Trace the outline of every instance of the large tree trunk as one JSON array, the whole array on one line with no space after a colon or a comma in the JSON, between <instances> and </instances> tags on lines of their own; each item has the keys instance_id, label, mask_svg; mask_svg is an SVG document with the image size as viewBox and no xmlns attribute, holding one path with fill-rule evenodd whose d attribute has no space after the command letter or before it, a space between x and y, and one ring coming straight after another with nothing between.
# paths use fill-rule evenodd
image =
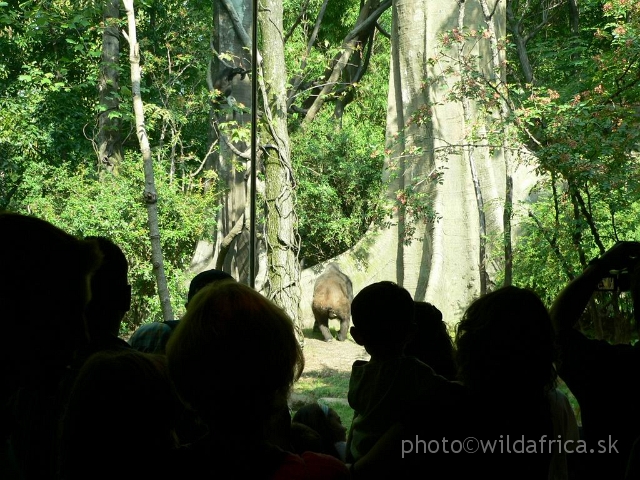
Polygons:
<instances>
[{"instance_id":1,"label":"large tree trunk","mask_svg":"<svg viewBox=\"0 0 640 480\"><path fill-rule=\"evenodd\" d=\"M299 339L302 343L304 338L300 328L300 274L298 258L299 246L293 172L291 167L289 137L287 127L287 72L284 59L283 7L282 0L265 0L263 11L259 11L259 23L262 34L264 59L263 70L264 81L261 86L264 102L265 135L270 135L269 142L277 147L276 151L270 151L264 157L265 173L267 265L268 273L265 287L266 295L287 312L295 322Z\"/></svg>"},{"instance_id":2,"label":"large tree trunk","mask_svg":"<svg viewBox=\"0 0 640 480\"><path fill-rule=\"evenodd\" d=\"M98 114L98 127L97 144L98 168L105 168L112 173L116 173L123 157L122 148L122 140L120 128L120 118L118 114L119 104L119 77L120 35L118 24L120 17L120 0L104 0L103 13L103 36L102 55L98 89L100 110Z\"/></svg>"},{"instance_id":3,"label":"large tree trunk","mask_svg":"<svg viewBox=\"0 0 640 480\"><path fill-rule=\"evenodd\" d=\"M481 282L479 214L476 192L482 192L487 244L484 268L491 284L495 282L496 273L504 261L502 245L505 190L505 162L501 152L495 153L480 145L472 150L477 182L475 186L468 156L460 154L461 146L468 145L467 123L462 103L448 98L449 90L440 85L430 87L427 77L443 72L429 66L442 48L438 38L443 32L458 27L460 5L456 2L443 3L426 0L396 0L393 5L391 70L387 124L388 159L386 173L389 179L389 200L396 202L395 214L387 227L374 229L357 245L337 259L341 267L352 278L355 293L374 281L393 280L407 288L417 300L425 300L437 306L450 324L456 323L469 302L479 294ZM521 167L513 172L513 202L525 198L535 179L531 171ZM305 323L309 322L314 277L322 270L322 265L303 272L302 283L304 295L302 305ZM470 27L485 27L481 6L476 0L465 2L464 23ZM499 4L494 15L499 35L504 32L504 6ZM419 109L431 109L431 121L423 123L413 121ZM432 214L418 218L412 217L406 209L423 207ZM478 48L486 60L491 54L490 45L483 39ZM474 102L469 101L469 118L478 114ZM411 206L412 197L425 202ZM447 80L449 84L455 83L454 77Z\"/></svg>"},{"instance_id":4,"label":"large tree trunk","mask_svg":"<svg viewBox=\"0 0 640 480\"><path fill-rule=\"evenodd\" d=\"M173 320L173 312L165 274L158 218L157 194L155 186L152 155L145 124L143 104L141 96L141 74L139 45L137 41L135 17L133 0L123 0L127 15L128 23L128 35L125 34L129 43L130 51L131 75L133 102L136 124L136 131L143 159L145 179L145 187L143 195L147 208L149 232L152 254L152 264L157 286L164 321Z\"/></svg>"},{"instance_id":5,"label":"large tree trunk","mask_svg":"<svg viewBox=\"0 0 640 480\"><path fill-rule=\"evenodd\" d=\"M246 213L250 198L248 169L237 167L248 163L246 158L239 156L236 152L248 152L248 145L244 142L231 143L227 137L220 132L219 126L230 121L237 122L237 128L249 128L251 116L229 106L233 101L246 107L245 112L251 112L251 84L249 76L239 75L233 78L231 85L231 101L224 98L212 103L210 118L210 152L206 161L206 168L215 170L221 183L221 208L217 215L217 227L212 238L199 242L191 267L194 272L210 268L220 267L231 274L239 281L249 284L249 230L247 225L233 239L231 244L222 249L225 239L242 218L249 219ZM213 1L214 17L213 57L209 66L208 79L210 94L214 97L214 81L222 69L227 66L240 67L246 70L251 70L250 46L245 43L251 37L252 25L252 2L248 0L230 0L225 2ZM233 60L220 60L219 53L225 57ZM219 257L222 251L224 258Z\"/></svg>"}]
</instances>

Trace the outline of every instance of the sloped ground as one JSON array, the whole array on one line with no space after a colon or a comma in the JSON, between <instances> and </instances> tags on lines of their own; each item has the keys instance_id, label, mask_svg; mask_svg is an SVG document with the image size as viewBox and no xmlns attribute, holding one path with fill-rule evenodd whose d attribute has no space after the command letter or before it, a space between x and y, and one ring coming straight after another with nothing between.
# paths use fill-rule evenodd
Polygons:
<instances>
[{"instance_id":1,"label":"sloped ground","mask_svg":"<svg viewBox=\"0 0 640 480\"><path fill-rule=\"evenodd\" d=\"M303 350L305 358L305 373L310 372L316 372L328 369L340 372L345 372L350 373L352 365L355 360L368 360L369 356L363 347L357 344L350 338L342 342L335 340L331 342L327 342L316 337L310 337L308 331L305 331L305 345Z\"/></svg>"}]
</instances>

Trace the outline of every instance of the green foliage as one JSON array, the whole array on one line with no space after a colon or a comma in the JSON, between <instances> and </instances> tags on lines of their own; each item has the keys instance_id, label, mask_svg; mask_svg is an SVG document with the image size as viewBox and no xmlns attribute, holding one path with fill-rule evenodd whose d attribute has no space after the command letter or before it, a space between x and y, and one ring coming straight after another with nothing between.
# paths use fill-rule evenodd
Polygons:
<instances>
[{"instance_id":1,"label":"green foliage","mask_svg":"<svg viewBox=\"0 0 640 480\"><path fill-rule=\"evenodd\" d=\"M299 232L303 240L300 254L306 265L310 266L345 251L362 236L371 223L382 219L381 199L384 191L381 175L384 139L382 133L377 129L345 121L341 130L336 129L333 119L328 115L321 115L307 128L297 132L292 138L292 155L298 183Z\"/></svg>"},{"instance_id":2,"label":"green foliage","mask_svg":"<svg viewBox=\"0 0 640 480\"><path fill-rule=\"evenodd\" d=\"M523 216L523 220L519 227L521 235L516 245L514 255L514 283L520 286L531 288L539 295L547 306L551 305L559 292L569 281L571 277L581 273L584 267L580 259L580 249L587 260L598 257L600 252L589 233L588 225L583 220L575 221L573 206L568 195L561 192L556 201L552 195L542 195L533 205L521 205L532 213L528 216ZM640 201L636 200L616 215L615 224L606 216L607 206L605 201L595 201L591 207L596 216L597 225L605 248L611 247L619 240L640 240L640 224L637 220L640 216ZM602 320L605 339L619 342L614 327L616 317L621 316L628 324L632 323L632 304L629 296L598 292L594 297L596 307ZM585 331L594 334L594 326L586 316L581 323ZM576 245L576 232L580 233L581 242ZM557 249L553 248L552 244L557 244Z\"/></svg>"},{"instance_id":3,"label":"green foliage","mask_svg":"<svg viewBox=\"0 0 640 480\"><path fill-rule=\"evenodd\" d=\"M119 175L103 174L99 181L91 168L81 165L76 168L68 164L53 166L43 162L31 163L24 173L24 178L12 204L13 210L34 215L47 220L76 236L104 236L110 238L121 247L129 262L129 278L133 291L133 304L127 319L129 328L144 322L162 319L150 260L151 254L146 209L142 199L144 179L140 164L131 159L124 162ZM178 182L170 183L164 165L158 165L155 174L158 197L162 245L167 277L176 315L181 313L188 281L185 276L195 244L212 226L209 219L213 218L215 199L213 194L200 191L185 195Z\"/></svg>"},{"instance_id":4,"label":"green foliage","mask_svg":"<svg viewBox=\"0 0 640 480\"><path fill-rule=\"evenodd\" d=\"M27 1L0 7L0 109L0 207L40 216L77 235L106 235L120 245L129 257L135 302L128 319L130 325L159 318L160 309L151 268L146 209L142 199L144 183L141 164L133 160L139 148L134 130L129 79L129 48L124 37L120 37L120 74L119 109L110 111L109 116L121 118L126 159L114 177L96 167L95 140L98 130L97 115L105 109L98 104L98 76L100 69L103 29L101 2L71 2L54 0L45 2ZM136 10L143 65L143 97L148 133L155 163L165 267L176 314L180 314L185 295L185 274L195 242L213 230L212 219L215 215L215 174L197 172L207 151L209 104L203 78L209 55L210 2L191 2L189 8L182 2L149 2Z\"/></svg>"},{"instance_id":5,"label":"green foliage","mask_svg":"<svg viewBox=\"0 0 640 480\"><path fill-rule=\"evenodd\" d=\"M534 37L531 42L532 63L538 66L535 85L521 85L512 87L512 98L517 104L514 114L523 139L535 153L539 163L539 171L547 181L548 193L555 185L557 194L548 194L533 208L541 224L531 223L526 229L528 236L519 247L519 254L530 267L516 269L517 275L526 277L537 268L540 276L548 280L536 280L536 287L553 293L555 280L561 285L567 280L547 277L561 258L578 273L584 266L584 261L595 257L618 240L638 239L637 221L640 196L638 149L640 142L640 118L637 113L640 102L640 88L637 72L640 67L640 8L636 2L617 0L610 2L586 2L581 8L581 32L571 38L567 48L566 36L570 35L562 25L550 24L546 35ZM549 238L557 241L560 255L551 253Z\"/></svg>"},{"instance_id":6,"label":"green foliage","mask_svg":"<svg viewBox=\"0 0 640 480\"><path fill-rule=\"evenodd\" d=\"M428 85L437 88L445 77L455 75L456 80L446 85L449 101L474 100L475 116L470 138L494 146L524 144L535 157L540 181L536 190L537 202L519 206L522 220L518 227L519 237L514 253L514 282L535 289L548 305L570 278L582 271L587 261L603 252L617 241L638 238L637 217L640 201L638 150L640 143L640 84L637 73L640 68L640 7L637 2L614 0L610 2L586 1L580 5L580 31L572 31L567 16L569 11L551 12L545 2L512 0L510 4L512 21L520 22L507 39L498 39L498 51L506 51L507 84L501 73L485 69L478 44L489 37L483 26L475 25L442 33L442 52L429 61L437 74L427 79ZM617 315L615 301L602 297L595 302L603 315ZM527 56L535 77L532 83L525 82L519 63ZM430 121L430 106L425 106L410 121L426 123ZM518 35L527 36L526 51L516 49ZM622 311L629 303L622 297L618 303Z\"/></svg>"}]
</instances>

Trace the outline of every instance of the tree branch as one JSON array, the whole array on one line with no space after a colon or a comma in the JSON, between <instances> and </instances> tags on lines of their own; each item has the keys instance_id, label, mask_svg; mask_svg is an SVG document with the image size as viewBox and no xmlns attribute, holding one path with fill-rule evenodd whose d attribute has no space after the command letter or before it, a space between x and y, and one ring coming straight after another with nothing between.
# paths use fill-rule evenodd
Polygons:
<instances>
[{"instance_id":1,"label":"tree branch","mask_svg":"<svg viewBox=\"0 0 640 480\"><path fill-rule=\"evenodd\" d=\"M354 50L356 46L358 37L367 31L365 38L369 36L368 29L374 28L378 19L392 4L392 0L385 0L385 2L379 5L371 14L367 15L366 11L370 7L369 2L362 7L360 15L366 15L354 28L345 38L342 45L342 52L334 59L333 66L327 78L327 84L314 98L303 121L305 123L309 123L313 119L324 103L326 96L337 82ZM370 2L377 2L377 0L370 0Z\"/></svg>"},{"instance_id":2,"label":"tree branch","mask_svg":"<svg viewBox=\"0 0 640 480\"><path fill-rule=\"evenodd\" d=\"M562 266L563 270L570 280L572 280L575 278L575 274L571 266L566 259L562 254L556 241L555 237L550 236L548 232L544 227L542 223L536 216L533 211L529 210L528 212L528 216L533 219L545 239L549 244L558 260L559 260Z\"/></svg>"},{"instance_id":3,"label":"tree branch","mask_svg":"<svg viewBox=\"0 0 640 480\"><path fill-rule=\"evenodd\" d=\"M229 233L227 234L221 242L215 269L222 270L227 254L233 241L242 231L244 227L244 220L245 216L243 212L236 222Z\"/></svg>"},{"instance_id":4,"label":"tree branch","mask_svg":"<svg viewBox=\"0 0 640 480\"><path fill-rule=\"evenodd\" d=\"M305 2L302 6L300 12L297 17L290 29L285 35L282 43L286 43L297 27L301 22L303 17L305 16L307 8L309 4L310 0L305 0Z\"/></svg>"}]
</instances>

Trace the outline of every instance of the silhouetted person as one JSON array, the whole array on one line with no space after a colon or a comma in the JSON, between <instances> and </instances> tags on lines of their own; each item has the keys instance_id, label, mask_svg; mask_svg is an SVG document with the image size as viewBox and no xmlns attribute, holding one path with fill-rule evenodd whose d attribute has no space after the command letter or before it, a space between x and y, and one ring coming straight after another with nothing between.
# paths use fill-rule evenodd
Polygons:
<instances>
[{"instance_id":1,"label":"silhouetted person","mask_svg":"<svg viewBox=\"0 0 640 480\"><path fill-rule=\"evenodd\" d=\"M606 252L597 260L591 262L584 272L567 285L558 296L550 310L561 353L559 373L577 399L580 405L584 439L587 443L587 453L580 455L585 478L600 479L604 478L619 479L623 477L630 451L635 439L640 436L640 416L637 409L640 404L640 391L637 380L640 369L640 345L612 345L605 341L589 339L575 327L599 282L610 275L609 271L637 267L632 276L632 295L636 325L640 317L640 285L638 268L640 264L640 242L620 242Z\"/></svg>"},{"instance_id":2,"label":"silhouetted person","mask_svg":"<svg viewBox=\"0 0 640 480\"><path fill-rule=\"evenodd\" d=\"M431 367L436 373L450 380L455 380L457 372L454 355L453 343L442 317L442 312L430 303L415 301L415 314L416 332L405 348L405 355L414 356Z\"/></svg>"},{"instance_id":3,"label":"silhouetted person","mask_svg":"<svg viewBox=\"0 0 640 480\"><path fill-rule=\"evenodd\" d=\"M90 478L159 479L172 479L180 477L180 472L174 470L173 460L176 444L174 433L178 411L178 400L168 379L165 356L145 354L131 350L97 352L87 360L81 369L72 390L63 426L63 458L61 471L63 480L81 480Z\"/></svg>"},{"instance_id":4,"label":"silhouetted person","mask_svg":"<svg viewBox=\"0 0 640 480\"><path fill-rule=\"evenodd\" d=\"M201 289L189 303L187 311L166 347L171 378L181 398L195 410L209 427L210 435L193 448L200 451L198 471L208 479L221 472L229 478L272 478L347 479L348 475L345 465L333 457L308 452L300 456L289 453L275 446L290 427L291 421L287 401L292 384L302 373L304 359L294 331L293 323L283 310L246 285L227 280L213 283Z\"/></svg>"},{"instance_id":5,"label":"silhouetted person","mask_svg":"<svg viewBox=\"0 0 640 480\"><path fill-rule=\"evenodd\" d=\"M135 350L147 353L153 353L164 354L168 340L179 323L179 320L169 320L171 321L157 322L141 325L133 334L129 340L129 343ZM199 273L191 280L185 305L187 309L191 300L200 289L212 283L223 280L234 280L231 275L223 271L214 269L210 269Z\"/></svg>"},{"instance_id":6,"label":"silhouetted person","mask_svg":"<svg viewBox=\"0 0 640 480\"><path fill-rule=\"evenodd\" d=\"M476 416L474 423L475 432L474 437L482 441L503 441L496 450L497 454L474 455L474 459L495 478L568 479L568 469L564 455L560 454L552 456L551 451L559 451L548 440L574 440L578 440L577 425L568 401L555 387L556 377L554 362L556 355L550 317L544 305L534 292L513 286L498 289L479 298L470 304L457 328L456 343L460 381L471 390ZM530 448L526 454L519 453L507 454L524 447ZM514 441L523 439L523 444L521 448Z\"/></svg>"},{"instance_id":7,"label":"silhouetted person","mask_svg":"<svg viewBox=\"0 0 640 480\"><path fill-rule=\"evenodd\" d=\"M0 213L0 316L3 321L3 345L0 351L0 426L2 437L0 463L11 463L17 467L25 480L51 478L55 470L56 461L54 451L58 441L58 420L66 399L59 391L61 381L64 377L76 351L88 342L84 320L84 311L89 295L89 275L97 267L101 255L94 243L77 239L49 223L39 219L11 213Z\"/></svg>"},{"instance_id":8,"label":"silhouetted person","mask_svg":"<svg viewBox=\"0 0 640 480\"><path fill-rule=\"evenodd\" d=\"M98 269L93 273L90 284L91 292L91 300L87 306L85 315L89 337L88 349L82 353L87 357L92 353L104 350L121 350L131 348L129 344L118 337L122 320L131 307L131 287L128 281L128 262L120 247L107 238L101 237L87 237L87 239L97 243L102 254L102 261Z\"/></svg>"},{"instance_id":9,"label":"silhouetted person","mask_svg":"<svg viewBox=\"0 0 640 480\"><path fill-rule=\"evenodd\" d=\"M384 281L367 286L356 295L352 303L352 322L351 335L359 345L363 345L372 358L369 362L359 360L353 363L348 396L349 403L354 410L354 417L347 441L347 463L353 463L354 474L361 478L384 478L389 475L406 476L415 462L429 464L433 474L437 476L445 472L440 471L434 455L417 455L410 459L401 460L398 450L400 442L391 442L396 463L374 461L368 473L364 473L359 463L378 443L388 431L398 425L404 426L405 438L414 438L418 434L427 442L433 438L442 438L446 430L452 437L457 433L451 424L455 421L452 417L463 397L463 388L435 374L431 368L414 357L404 356L404 349L415 328L413 299L407 290L392 282Z\"/></svg>"}]
</instances>

